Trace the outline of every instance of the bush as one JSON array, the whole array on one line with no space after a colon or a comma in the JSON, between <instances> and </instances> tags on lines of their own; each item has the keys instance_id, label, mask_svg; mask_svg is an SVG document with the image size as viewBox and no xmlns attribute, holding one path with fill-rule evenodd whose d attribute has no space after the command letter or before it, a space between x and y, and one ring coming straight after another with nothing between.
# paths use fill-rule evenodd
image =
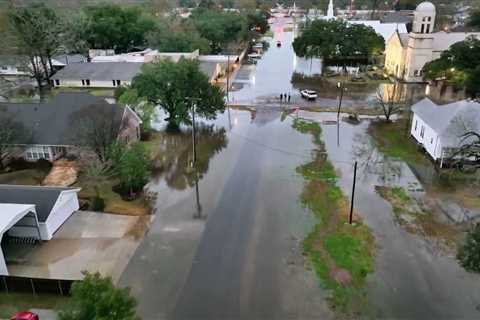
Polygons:
<instances>
[{"instance_id":1,"label":"bush","mask_svg":"<svg viewBox=\"0 0 480 320\"><path fill-rule=\"evenodd\" d=\"M457 258L462 266L468 271L480 273L480 223L469 230L466 235L465 240L461 245L457 254Z\"/></svg>"},{"instance_id":2,"label":"bush","mask_svg":"<svg viewBox=\"0 0 480 320\"><path fill-rule=\"evenodd\" d=\"M90 206L90 210L98 212L103 212L105 207L105 203L104 199L98 196L96 196L92 198Z\"/></svg>"}]
</instances>

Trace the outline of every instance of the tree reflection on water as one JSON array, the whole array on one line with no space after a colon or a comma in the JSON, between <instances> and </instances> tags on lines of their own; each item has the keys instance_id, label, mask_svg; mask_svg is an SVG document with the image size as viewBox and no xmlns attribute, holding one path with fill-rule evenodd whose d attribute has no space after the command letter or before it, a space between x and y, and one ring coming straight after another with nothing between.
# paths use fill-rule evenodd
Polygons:
<instances>
[{"instance_id":1,"label":"tree reflection on water","mask_svg":"<svg viewBox=\"0 0 480 320\"><path fill-rule=\"evenodd\" d=\"M192 145L192 129L188 128L177 133L163 132L158 134L158 141L153 148L154 156L154 167L157 174L157 178L164 178L168 186L177 190L183 190L189 187L193 187L197 178L194 167L192 167L193 154ZM197 123L196 128L197 142L196 167L198 174L198 179L201 180L204 174L208 172L210 159L227 146L228 142L225 128L219 128L214 125L209 125L202 123Z\"/></svg>"}]
</instances>

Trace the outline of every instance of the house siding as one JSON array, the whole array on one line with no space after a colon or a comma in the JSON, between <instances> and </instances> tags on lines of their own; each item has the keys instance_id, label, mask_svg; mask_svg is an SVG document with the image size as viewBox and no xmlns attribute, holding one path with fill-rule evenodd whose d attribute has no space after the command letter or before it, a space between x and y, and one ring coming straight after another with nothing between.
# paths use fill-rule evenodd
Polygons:
<instances>
[{"instance_id":1,"label":"house siding","mask_svg":"<svg viewBox=\"0 0 480 320\"><path fill-rule=\"evenodd\" d=\"M429 126L425 121L416 114L414 114L412 121L411 134L414 139L423 147L432 158L433 160L437 160L441 157L442 151L441 140L439 136L436 131Z\"/></svg>"},{"instance_id":2,"label":"house siding","mask_svg":"<svg viewBox=\"0 0 480 320\"><path fill-rule=\"evenodd\" d=\"M90 85L82 84L82 80L82 79L78 80L70 80L56 79L54 76L52 79L52 84L56 87L68 87L91 88L115 88L119 86L130 85L132 81L122 80L120 81L120 85L117 85L116 80L120 79L114 79L106 81L104 80L94 80L90 79ZM114 86L113 80L115 80L115 84ZM84 80L88 79L83 79Z\"/></svg>"}]
</instances>

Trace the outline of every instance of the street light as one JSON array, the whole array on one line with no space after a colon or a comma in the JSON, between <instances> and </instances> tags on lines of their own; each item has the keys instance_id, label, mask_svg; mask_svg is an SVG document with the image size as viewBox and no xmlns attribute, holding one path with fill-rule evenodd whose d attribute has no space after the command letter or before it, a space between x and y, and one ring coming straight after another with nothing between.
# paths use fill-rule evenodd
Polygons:
<instances>
[{"instance_id":1,"label":"street light","mask_svg":"<svg viewBox=\"0 0 480 320\"><path fill-rule=\"evenodd\" d=\"M200 98L188 97L186 97L186 100L191 102L192 116L192 146L193 154L192 165L193 167L196 163L196 136L195 117L195 112L196 102L200 100Z\"/></svg>"},{"instance_id":2,"label":"street light","mask_svg":"<svg viewBox=\"0 0 480 320\"><path fill-rule=\"evenodd\" d=\"M337 114L337 121L339 120L341 108L343 97L344 91L347 89L344 86L343 82L339 82L338 81L337 86L340 90L340 94L338 107Z\"/></svg>"}]
</instances>

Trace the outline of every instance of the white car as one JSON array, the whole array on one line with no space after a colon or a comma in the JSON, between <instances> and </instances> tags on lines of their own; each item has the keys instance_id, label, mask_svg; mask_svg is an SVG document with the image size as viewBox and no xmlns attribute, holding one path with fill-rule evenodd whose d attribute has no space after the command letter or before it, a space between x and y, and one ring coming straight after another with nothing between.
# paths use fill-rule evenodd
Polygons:
<instances>
[{"instance_id":1,"label":"white car","mask_svg":"<svg viewBox=\"0 0 480 320\"><path fill-rule=\"evenodd\" d=\"M301 90L301 96L304 98L308 100L315 100L318 96L316 91L304 89L305 90Z\"/></svg>"}]
</instances>

